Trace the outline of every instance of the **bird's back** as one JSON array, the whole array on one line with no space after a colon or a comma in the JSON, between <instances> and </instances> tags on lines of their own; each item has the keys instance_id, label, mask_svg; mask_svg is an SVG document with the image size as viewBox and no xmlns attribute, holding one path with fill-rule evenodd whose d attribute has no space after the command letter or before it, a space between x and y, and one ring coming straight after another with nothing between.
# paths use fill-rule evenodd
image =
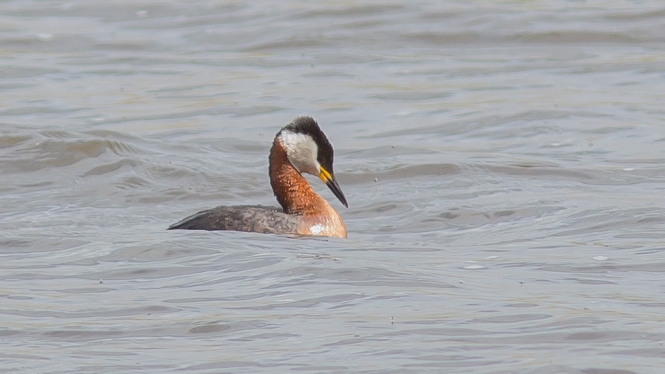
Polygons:
<instances>
[{"instance_id":1,"label":"bird's back","mask_svg":"<svg viewBox=\"0 0 665 374\"><path fill-rule=\"evenodd\" d=\"M220 206L212 209L201 211L178 222L170 226L169 230L177 229L198 230L227 230L266 233L298 234L299 216L287 214L281 210L276 208L260 206Z\"/></svg>"}]
</instances>

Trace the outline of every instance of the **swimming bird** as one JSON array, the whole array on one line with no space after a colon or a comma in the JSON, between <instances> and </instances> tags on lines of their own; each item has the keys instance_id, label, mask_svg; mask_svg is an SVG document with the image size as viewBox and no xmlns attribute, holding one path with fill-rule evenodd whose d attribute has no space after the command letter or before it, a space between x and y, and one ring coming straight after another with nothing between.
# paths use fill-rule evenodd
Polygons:
<instances>
[{"instance_id":1,"label":"swimming bird","mask_svg":"<svg viewBox=\"0 0 665 374\"><path fill-rule=\"evenodd\" d=\"M349 208L346 199L336 180L333 170L334 152L332 146L316 121L310 117L297 117L277 133L270 150L269 161L269 178L274 194L282 209L260 206L221 206L199 212L172 225L167 229L212 230L228 230L269 233L328 236L346 238L348 233L341 217L329 203L312 189L302 173L306 173L318 176L341 202L344 206Z\"/></svg>"}]
</instances>

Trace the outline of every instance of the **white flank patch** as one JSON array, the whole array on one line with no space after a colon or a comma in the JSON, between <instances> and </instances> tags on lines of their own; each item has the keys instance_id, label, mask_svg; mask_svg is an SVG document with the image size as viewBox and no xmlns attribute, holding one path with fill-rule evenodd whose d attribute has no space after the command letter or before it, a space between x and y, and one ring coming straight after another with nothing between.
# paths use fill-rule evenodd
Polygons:
<instances>
[{"instance_id":1,"label":"white flank patch","mask_svg":"<svg viewBox=\"0 0 665 374\"><path fill-rule=\"evenodd\" d=\"M323 224L322 226L320 223L310 227L310 231L312 235L320 235L324 230Z\"/></svg>"}]
</instances>

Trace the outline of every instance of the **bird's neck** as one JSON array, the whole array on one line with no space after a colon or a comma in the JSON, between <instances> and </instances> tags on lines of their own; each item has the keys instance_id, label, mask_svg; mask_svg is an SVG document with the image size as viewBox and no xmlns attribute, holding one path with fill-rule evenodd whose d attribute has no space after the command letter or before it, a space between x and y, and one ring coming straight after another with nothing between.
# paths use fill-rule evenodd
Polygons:
<instances>
[{"instance_id":1,"label":"bird's neck","mask_svg":"<svg viewBox=\"0 0 665 374\"><path fill-rule=\"evenodd\" d=\"M279 203L282 207L285 213L291 214L308 215L313 215L327 210L329 204L313 190L305 178L293 166L289 161L285 150L280 140L276 138L271 149L269 159L269 172L270 182L274 193Z\"/></svg>"}]
</instances>

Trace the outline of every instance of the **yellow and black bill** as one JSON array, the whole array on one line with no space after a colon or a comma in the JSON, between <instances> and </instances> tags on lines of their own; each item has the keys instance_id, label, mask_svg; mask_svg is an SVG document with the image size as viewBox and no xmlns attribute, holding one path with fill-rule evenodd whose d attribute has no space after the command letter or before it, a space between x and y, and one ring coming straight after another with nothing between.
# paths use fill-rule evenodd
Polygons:
<instances>
[{"instance_id":1,"label":"yellow and black bill","mask_svg":"<svg viewBox=\"0 0 665 374\"><path fill-rule=\"evenodd\" d=\"M344 206L348 208L348 204L343 193L334 176L322 167L320 169L319 178L324 182L337 198L341 201Z\"/></svg>"}]
</instances>

